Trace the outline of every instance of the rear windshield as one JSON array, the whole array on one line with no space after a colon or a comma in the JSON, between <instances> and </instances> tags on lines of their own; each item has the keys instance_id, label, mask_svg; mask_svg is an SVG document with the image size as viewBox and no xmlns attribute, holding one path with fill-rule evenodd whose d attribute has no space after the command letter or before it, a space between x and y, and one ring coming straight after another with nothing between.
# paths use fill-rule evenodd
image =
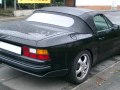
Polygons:
<instances>
[{"instance_id":1,"label":"rear windshield","mask_svg":"<svg viewBox=\"0 0 120 90\"><path fill-rule=\"evenodd\" d=\"M31 21L43 23L54 25L60 26L63 27L72 27L70 26L74 25L74 19L70 17L66 16L53 14L49 13L44 13L40 12L42 13L38 12L40 13L35 13L27 19L27 21Z\"/></svg>"}]
</instances>

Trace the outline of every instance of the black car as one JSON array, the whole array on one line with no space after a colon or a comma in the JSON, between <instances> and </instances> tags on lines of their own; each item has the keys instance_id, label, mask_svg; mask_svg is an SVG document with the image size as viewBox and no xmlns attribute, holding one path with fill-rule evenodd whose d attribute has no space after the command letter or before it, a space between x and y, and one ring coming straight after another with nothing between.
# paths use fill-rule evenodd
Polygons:
<instances>
[{"instance_id":1,"label":"black car","mask_svg":"<svg viewBox=\"0 0 120 90\"><path fill-rule=\"evenodd\" d=\"M94 64L118 52L120 48L120 29L118 25L114 25L105 15L99 12L90 10L70 7L47 7L36 11L28 18L25 20L8 22L0 24L0 62L8 65L16 69L36 76L43 77L67 76L68 79L74 83L79 84L77 83L82 83L86 79L91 68Z\"/></svg>"}]
</instances>

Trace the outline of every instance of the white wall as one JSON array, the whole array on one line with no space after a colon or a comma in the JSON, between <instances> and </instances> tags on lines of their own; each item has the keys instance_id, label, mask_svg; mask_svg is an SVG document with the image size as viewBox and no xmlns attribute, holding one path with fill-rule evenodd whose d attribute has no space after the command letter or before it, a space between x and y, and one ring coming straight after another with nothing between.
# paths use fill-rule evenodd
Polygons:
<instances>
[{"instance_id":1,"label":"white wall","mask_svg":"<svg viewBox=\"0 0 120 90\"><path fill-rule=\"evenodd\" d=\"M120 5L120 0L117 0L118 5Z\"/></svg>"},{"instance_id":2,"label":"white wall","mask_svg":"<svg viewBox=\"0 0 120 90\"><path fill-rule=\"evenodd\" d=\"M0 0L0 4L2 4L2 0Z\"/></svg>"},{"instance_id":3,"label":"white wall","mask_svg":"<svg viewBox=\"0 0 120 90\"><path fill-rule=\"evenodd\" d=\"M35 11L33 10L15 10L14 12L14 16L18 17L21 16L26 16L30 15Z\"/></svg>"},{"instance_id":4,"label":"white wall","mask_svg":"<svg viewBox=\"0 0 120 90\"><path fill-rule=\"evenodd\" d=\"M98 6L99 4L99 6L108 5L115 7L118 5L120 5L120 0L76 0L76 6L96 6L94 5Z\"/></svg>"}]
</instances>

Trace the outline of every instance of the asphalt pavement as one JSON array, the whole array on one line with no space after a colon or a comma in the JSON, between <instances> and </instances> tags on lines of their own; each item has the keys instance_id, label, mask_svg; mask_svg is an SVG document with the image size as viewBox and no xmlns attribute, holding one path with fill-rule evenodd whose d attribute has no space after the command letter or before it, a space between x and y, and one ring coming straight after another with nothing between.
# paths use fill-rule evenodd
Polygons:
<instances>
[{"instance_id":1,"label":"asphalt pavement","mask_svg":"<svg viewBox=\"0 0 120 90\"><path fill-rule=\"evenodd\" d=\"M120 70L120 57L119 55L108 59L100 63L93 68L92 69L89 75L89 78L83 83L77 86L72 84L68 82L63 78L40 78L27 74L20 72L11 68L10 67L3 64L0 65L0 88L5 88L0 90L98 90L96 89L103 85L104 88L104 83L107 83L107 79L108 79L116 72ZM104 90L106 89L102 89L100 90ZM113 90L117 90L119 89L115 89ZM119 72L118 74L120 74Z\"/></svg>"},{"instance_id":2,"label":"asphalt pavement","mask_svg":"<svg viewBox=\"0 0 120 90\"><path fill-rule=\"evenodd\" d=\"M120 55L116 56L115 56L111 58L110 58L107 60L106 60L99 64L95 66L92 70L90 74L92 74L91 76L93 76L87 79L89 80L87 80L83 83L79 85L72 89L73 90L109 90L106 86L107 82L110 82L107 80L111 80L114 79L114 81L115 82L113 83L111 83L112 88L113 87L116 87L116 89L109 89L112 90L118 90L118 88L120 88L118 85L118 87L114 86L115 84L113 84L116 83L117 83L116 81L114 77L112 76L116 75L116 71L120 76ZM94 70L96 74L94 74L93 75ZM96 71L99 71L97 74ZM120 84L120 82L119 81L118 84Z\"/></svg>"},{"instance_id":3,"label":"asphalt pavement","mask_svg":"<svg viewBox=\"0 0 120 90\"><path fill-rule=\"evenodd\" d=\"M120 70L117 70L119 71L115 71L117 72L115 73L110 77L112 78L110 78L103 83L102 85L95 89L96 90L120 90Z\"/></svg>"},{"instance_id":4,"label":"asphalt pavement","mask_svg":"<svg viewBox=\"0 0 120 90\"><path fill-rule=\"evenodd\" d=\"M0 90L120 90L119 88L120 82L120 55L116 55L118 56L115 56L105 60L94 67L92 69L87 80L83 83L79 85L75 85L70 83L65 80L65 78L40 78L27 74L24 73L13 69L8 66L4 65L5 64L0 64ZM120 12L106 12L106 14L109 18L110 19L115 23L113 24L119 24L120 26ZM17 20L25 18L23 17L6 17L8 18L3 17L1 18L0 16L0 21L3 22Z\"/></svg>"}]
</instances>

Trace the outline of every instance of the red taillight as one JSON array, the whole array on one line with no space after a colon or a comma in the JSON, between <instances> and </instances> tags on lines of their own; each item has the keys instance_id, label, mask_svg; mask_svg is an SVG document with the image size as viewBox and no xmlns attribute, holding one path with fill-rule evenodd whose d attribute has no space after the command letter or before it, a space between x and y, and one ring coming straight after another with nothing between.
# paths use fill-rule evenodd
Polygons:
<instances>
[{"instance_id":1,"label":"red taillight","mask_svg":"<svg viewBox=\"0 0 120 90\"><path fill-rule=\"evenodd\" d=\"M38 55L37 58L41 60L49 60L50 59L49 55Z\"/></svg>"},{"instance_id":2,"label":"red taillight","mask_svg":"<svg viewBox=\"0 0 120 90\"><path fill-rule=\"evenodd\" d=\"M24 46L23 47L23 55L29 57L30 53L29 52L29 48Z\"/></svg>"},{"instance_id":3,"label":"red taillight","mask_svg":"<svg viewBox=\"0 0 120 90\"><path fill-rule=\"evenodd\" d=\"M24 56L32 58L46 61L50 60L50 58L47 50L41 49L37 49L29 48L25 46L24 45L22 51L23 49L23 54Z\"/></svg>"},{"instance_id":4,"label":"red taillight","mask_svg":"<svg viewBox=\"0 0 120 90\"><path fill-rule=\"evenodd\" d=\"M32 54L31 52L29 57L36 59L37 59L37 55L33 53Z\"/></svg>"},{"instance_id":5,"label":"red taillight","mask_svg":"<svg viewBox=\"0 0 120 90\"><path fill-rule=\"evenodd\" d=\"M27 51L23 51L23 55L29 57L30 55L31 54Z\"/></svg>"},{"instance_id":6,"label":"red taillight","mask_svg":"<svg viewBox=\"0 0 120 90\"><path fill-rule=\"evenodd\" d=\"M29 48L25 46L23 46L23 51L29 51Z\"/></svg>"}]
</instances>

